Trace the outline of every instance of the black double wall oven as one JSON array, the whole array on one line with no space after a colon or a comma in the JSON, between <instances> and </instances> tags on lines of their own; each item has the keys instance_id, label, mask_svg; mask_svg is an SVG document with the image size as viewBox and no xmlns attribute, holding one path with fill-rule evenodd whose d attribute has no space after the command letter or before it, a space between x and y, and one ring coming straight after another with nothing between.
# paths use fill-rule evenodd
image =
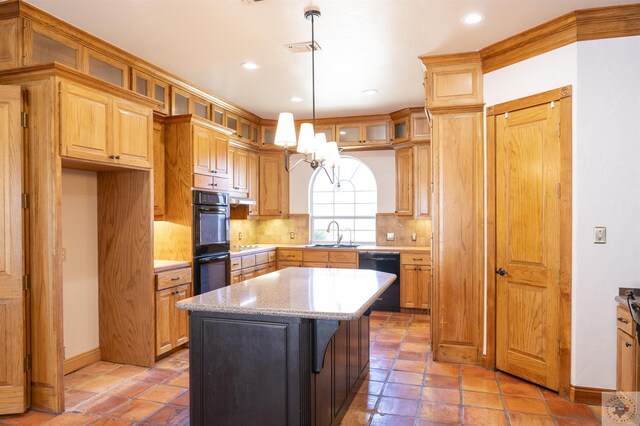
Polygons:
<instances>
[{"instance_id":1,"label":"black double wall oven","mask_svg":"<svg viewBox=\"0 0 640 426\"><path fill-rule=\"evenodd\" d=\"M229 285L230 255L229 257L230 242L229 221L230 215L229 196L225 193L200 191L193 190L193 229L194 259L193 263L194 269L194 295L202 294Z\"/></svg>"}]
</instances>

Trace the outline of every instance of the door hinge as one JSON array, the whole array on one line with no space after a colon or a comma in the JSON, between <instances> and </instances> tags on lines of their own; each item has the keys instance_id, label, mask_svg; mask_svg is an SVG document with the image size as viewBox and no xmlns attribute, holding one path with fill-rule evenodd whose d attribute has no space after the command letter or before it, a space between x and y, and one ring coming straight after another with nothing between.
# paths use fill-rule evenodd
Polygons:
<instances>
[{"instance_id":1,"label":"door hinge","mask_svg":"<svg viewBox=\"0 0 640 426\"><path fill-rule=\"evenodd\" d=\"M561 279L561 272L559 269L557 272L557 284L560 285Z\"/></svg>"},{"instance_id":2,"label":"door hinge","mask_svg":"<svg viewBox=\"0 0 640 426\"><path fill-rule=\"evenodd\" d=\"M560 136L561 134L561 125L559 122L557 125L557 136Z\"/></svg>"},{"instance_id":3,"label":"door hinge","mask_svg":"<svg viewBox=\"0 0 640 426\"><path fill-rule=\"evenodd\" d=\"M29 197L27 193L23 193L22 196L22 208L24 209L28 209L29 207Z\"/></svg>"},{"instance_id":4,"label":"door hinge","mask_svg":"<svg viewBox=\"0 0 640 426\"><path fill-rule=\"evenodd\" d=\"M560 353L560 341L558 338L557 345L557 352L559 356Z\"/></svg>"},{"instance_id":5,"label":"door hinge","mask_svg":"<svg viewBox=\"0 0 640 426\"><path fill-rule=\"evenodd\" d=\"M25 372L30 371L31 369L31 355L26 355L24 359L24 368Z\"/></svg>"},{"instance_id":6,"label":"door hinge","mask_svg":"<svg viewBox=\"0 0 640 426\"><path fill-rule=\"evenodd\" d=\"M430 191L433 192L434 188L434 187L433 183L430 183Z\"/></svg>"},{"instance_id":7,"label":"door hinge","mask_svg":"<svg viewBox=\"0 0 640 426\"><path fill-rule=\"evenodd\" d=\"M561 185L559 182L557 185L557 194L558 198L561 198Z\"/></svg>"},{"instance_id":8,"label":"door hinge","mask_svg":"<svg viewBox=\"0 0 640 426\"><path fill-rule=\"evenodd\" d=\"M28 292L30 289L30 275L24 275L23 278L23 287L24 291Z\"/></svg>"},{"instance_id":9,"label":"door hinge","mask_svg":"<svg viewBox=\"0 0 640 426\"><path fill-rule=\"evenodd\" d=\"M21 124L23 128L27 128L27 113L25 112L21 112Z\"/></svg>"}]
</instances>

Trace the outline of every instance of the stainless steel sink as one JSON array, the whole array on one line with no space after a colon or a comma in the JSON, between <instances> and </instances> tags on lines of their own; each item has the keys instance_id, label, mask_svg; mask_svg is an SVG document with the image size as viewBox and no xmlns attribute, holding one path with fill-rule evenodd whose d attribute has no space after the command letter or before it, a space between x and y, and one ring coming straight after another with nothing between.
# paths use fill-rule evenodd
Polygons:
<instances>
[{"instance_id":1,"label":"stainless steel sink","mask_svg":"<svg viewBox=\"0 0 640 426\"><path fill-rule=\"evenodd\" d=\"M355 248L359 246L359 244L341 244L323 243L319 243L317 244L313 244L307 245L304 247L313 248Z\"/></svg>"}]
</instances>

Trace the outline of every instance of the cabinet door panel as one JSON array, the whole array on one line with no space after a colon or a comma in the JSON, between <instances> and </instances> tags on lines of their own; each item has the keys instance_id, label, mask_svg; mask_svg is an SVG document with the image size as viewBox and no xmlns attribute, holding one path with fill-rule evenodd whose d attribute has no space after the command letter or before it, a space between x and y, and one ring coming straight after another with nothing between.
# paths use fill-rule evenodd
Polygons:
<instances>
[{"instance_id":1,"label":"cabinet door panel","mask_svg":"<svg viewBox=\"0 0 640 426\"><path fill-rule=\"evenodd\" d=\"M637 363L636 358L636 343L633 338L620 329L617 329L617 377L616 390L625 391L636 391L636 385L635 381L637 369L636 368Z\"/></svg>"},{"instance_id":2,"label":"cabinet door panel","mask_svg":"<svg viewBox=\"0 0 640 426\"><path fill-rule=\"evenodd\" d=\"M112 105L108 96L89 89L63 82L60 85L60 127L61 155L79 159L108 162L111 149L110 140L112 131L111 112Z\"/></svg>"},{"instance_id":3,"label":"cabinet door panel","mask_svg":"<svg viewBox=\"0 0 640 426\"><path fill-rule=\"evenodd\" d=\"M419 266L417 274L417 307L421 309L430 309L430 298L429 296L430 292L431 270L430 268Z\"/></svg>"},{"instance_id":4,"label":"cabinet door panel","mask_svg":"<svg viewBox=\"0 0 640 426\"><path fill-rule=\"evenodd\" d=\"M400 305L404 308L418 308L418 267L414 265L401 265L402 268L400 277L401 281L400 294Z\"/></svg>"},{"instance_id":5,"label":"cabinet door panel","mask_svg":"<svg viewBox=\"0 0 640 426\"><path fill-rule=\"evenodd\" d=\"M173 335L172 340L175 348L176 347L189 341L189 324L188 311L179 309L174 305L180 301L190 297L190 284L186 284L175 288L175 293L172 298L171 306L173 311L172 328Z\"/></svg>"},{"instance_id":6,"label":"cabinet door panel","mask_svg":"<svg viewBox=\"0 0 640 426\"><path fill-rule=\"evenodd\" d=\"M213 166L211 163L212 136L209 130L197 126L193 126L193 144L194 166L194 173L209 175L212 175Z\"/></svg>"},{"instance_id":7,"label":"cabinet door panel","mask_svg":"<svg viewBox=\"0 0 640 426\"><path fill-rule=\"evenodd\" d=\"M126 102L116 101L115 105L114 128L114 149L117 163L140 167L151 168L150 160L151 156L153 139L153 118L151 109L137 106Z\"/></svg>"},{"instance_id":8,"label":"cabinet door panel","mask_svg":"<svg viewBox=\"0 0 640 426\"><path fill-rule=\"evenodd\" d=\"M248 191L248 152L243 150L237 150L235 153L233 173L233 188L235 191L246 192Z\"/></svg>"},{"instance_id":9,"label":"cabinet door panel","mask_svg":"<svg viewBox=\"0 0 640 426\"><path fill-rule=\"evenodd\" d=\"M396 151L395 158L396 156L396 214L401 215L413 215L413 200L414 196L413 191L413 159L412 148L404 148Z\"/></svg>"},{"instance_id":10,"label":"cabinet door panel","mask_svg":"<svg viewBox=\"0 0 640 426\"><path fill-rule=\"evenodd\" d=\"M416 196L416 215L419 217L430 217L431 191L431 148L430 144L421 144L414 147L415 160L414 158L415 166L414 181Z\"/></svg>"},{"instance_id":11,"label":"cabinet door panel","mask_svg":"<svg viewBox=\"0 0 640 426\"><path fill-rule=\"evenodd\" d=\"M222 134L214 133L212 141L213 145L210 150L211 156L210 164L216 176L225 177L229 177L228 152L228 137Z\"/></svg>"},{"instance_id":12,"label":"cabinet door panel","mask_svg":"<svg viewBox=\"0 0 640 426\"><path fill-rule=\"evenodd\" d=\"M172 289L166 289L168 290L156 291L156 355L160 355L172 349L171 322L172 324Z\"/></svg>"},{"instance_id":13,"label":"cabinet door panel","mask_svg":"<svg viewBox=\"0 0 640 426\"><path fill-rule=\"evenodd\" d=\"M260 197L259 209L260 215L267 216L278 216L283 214L282 204L289 201L283 199L283 193L282 189L284 176L283 177L284 170L281 156L270 156L264 155L259 158L260 164L260 177L259 181L260 189Z\"/></svg>"}]
</instances>

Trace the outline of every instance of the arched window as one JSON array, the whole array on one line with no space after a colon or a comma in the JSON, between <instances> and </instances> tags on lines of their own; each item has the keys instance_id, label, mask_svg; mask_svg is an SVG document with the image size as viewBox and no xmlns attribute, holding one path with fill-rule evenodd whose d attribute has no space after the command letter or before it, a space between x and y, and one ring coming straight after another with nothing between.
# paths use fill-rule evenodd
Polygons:
<instances>
[{"instance_id":1,"label":"arched window","mask_svg":"<svg viewBox=\"0 0 640 426\"><path fill-rule=\"evenodd\" d=\"M329 233L327 228L332 219L339 223L340 231L344 235L343 243L349 243L350 233L346 228L352 231L354 243L365 244L376 244L377 187L375 177L369 168L361 161L356 158L348 156L341 156L341 164L335 169L336 177L335 181L332 185L324 170L318 169L314 172L310 184L310 214L312 234L312 242L335 241L338 236L334 225Z\"/></svg>"}]
</instances>

